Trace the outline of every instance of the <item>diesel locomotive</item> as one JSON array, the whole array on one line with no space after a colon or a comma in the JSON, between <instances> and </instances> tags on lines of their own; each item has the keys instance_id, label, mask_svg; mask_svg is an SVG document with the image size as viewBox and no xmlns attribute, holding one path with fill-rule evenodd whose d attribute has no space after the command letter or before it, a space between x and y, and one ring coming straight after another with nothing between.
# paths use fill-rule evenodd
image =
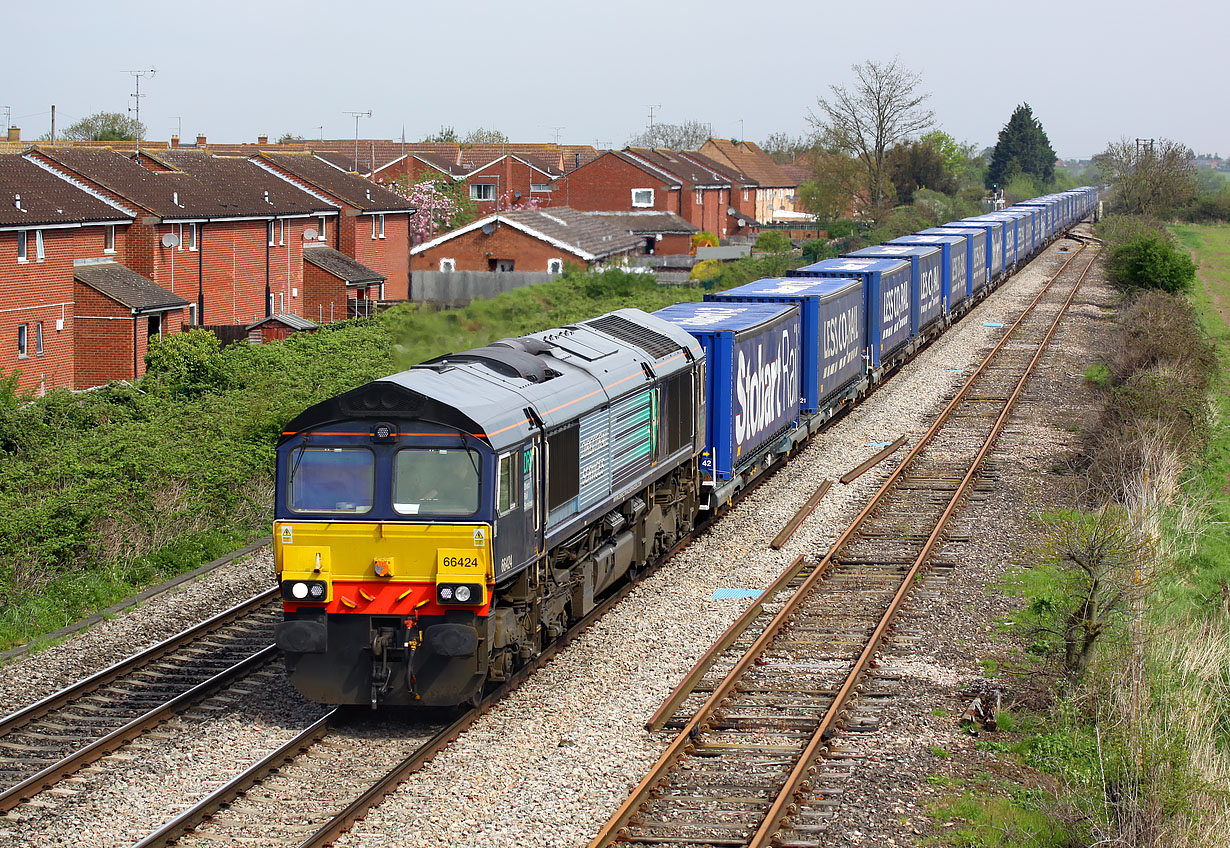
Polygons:
<instances>
[{"instance_id":1,"label":"diesel locomotive","mask_svg":"<svg viewBox=\"0 0 1230 848\"><path fill-rule=\"evenodd\" d=\"M861 255L824 262L650 315L633 308L439 358L315 404L286 425L277 448L274 549L285 616L275 632L293 684L308 698L321 703L444 706L476 701L488 685L504 680L594 607L596 599L683 539L706 511L712 512L957 319L1007 274L1096 208L1098 189L1085 187L923 232Z\"/></svg>"}]
</instances>

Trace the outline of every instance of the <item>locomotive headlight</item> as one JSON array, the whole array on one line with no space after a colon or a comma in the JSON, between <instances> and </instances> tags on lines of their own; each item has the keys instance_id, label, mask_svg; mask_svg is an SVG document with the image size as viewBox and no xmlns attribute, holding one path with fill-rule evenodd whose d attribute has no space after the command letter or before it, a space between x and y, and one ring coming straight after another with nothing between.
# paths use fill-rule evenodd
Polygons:
<instances>
[{"instance_id":1,"label":"locomotive headlight","mask_svg":"<svg viewBox=\"0 0 1230 848\"><path fill-rule=\"evenodd\" d=\"M325 603L328 596L328 586L327 581L319 580L287 580L280 583L282 600L290 602Z\"/></svg>"},{"instance_id":2,"label":"locomotive headlight","mask_svg":"<svg viewBox=\"0 0 1230 848\"><path fill-rule=\"evenodd\" d=\"M291 588L291 593L294 598L302 600L308 596L309 592L309 588L307 584L303 582L295 582Z\"/></svg>"},{"instance_id":3,"label":"locomotive headlight","mask_svg":"<svg viewBox=\"0 0 1230 848\"><path fill-rule=\"evenodd\" d=\"M448 601L452 599L453 595L453 591L451 587L447 586L441 586L439 589L439 596L441 600Z\"/></svg>"},{"instance_id":4,"label":"locomotive headlight","mask_svg":"<svg viewBox=\"0 0 1230 848\"><path fill-rule=\"evenodd\" d=\"M454 594L457 601L461 603L468 603L472 595L470 587L465 585L459 585L456 589Z\"/></svg>"},{"instance_id":5,"label":"locomotive headlight","mask_svg":"<svg viewBox=\"0 0 1230 848\"><path fill-rule=\"evenodd\" d=\"M323 583L317 582L310 586L309 593L312 598L318 600L324 597L325 593L325 587Z\"/></svg>"}]
</instances>

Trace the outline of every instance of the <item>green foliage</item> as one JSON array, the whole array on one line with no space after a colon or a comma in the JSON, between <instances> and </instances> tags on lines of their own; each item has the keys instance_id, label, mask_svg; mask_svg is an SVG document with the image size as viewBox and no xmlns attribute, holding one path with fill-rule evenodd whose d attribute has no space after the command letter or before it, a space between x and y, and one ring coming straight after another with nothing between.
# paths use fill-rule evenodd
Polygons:
<instances>
[{"instance_id":1,"label":"green foliage","mask_svg":"<svg viewBox=\"0 0 1230 848\"><path fill-rule=\"evenodd\" d=\"M121 113L99 112L83 118L70 125L61 132L61 138L68 140L116 141L131 141L144 136L146 129L145 125Z\"/></svg>"},{"instance_id":2,"label":"green foliage","mask_svg":"<svg viewBox=\"0 0 1230 848\"><path fill-rule=\"evenodd\" d=\"M1048 186L1035 176L1027 173L1018 171L1010 175L1006 181L999 186L1004 190L1004 201L1009 205L1015 204L1041 196L1049 190Z\"/></svg>"},{"instance_id":3,"label":"green foliage","mask_svg":"<svg viewBox=\"0 0 1230 848\"><path fill-rule=\"evenodd\" d=\"M693 248L702 247L715 247L719 245L719 239L713 232L703 230L695 233L691 237L691 245Z\"/></svg>"},{"instance_id":4,"label":"green foliage","mask_svg":"<svg viewBox=\"0 0 1230 848\"><path fill-rule=\"evenodd\" d=\"M1050 811L1043 808L1035 797L1005 794L993 788L943 798L928 810L933 820L944 824L936 836L939 844L961 848L1067 848L1074 844L1072 829L1060 821L1056 821Z\"/></svg>"},{"instance_id":5,"label":"green foliage","mask_svg":"<svg viewBox=\"0 0 1230 848\"><path fill-rule=\"evenodd\" d=\"M1087 381L1096 386L1103 389L1109 388L1111 379L1111 371L1107 365L1099 363L1092 365L1085 371L1084 376Z\"/></svg>"},{"instance_id":6,"label":"green foliage","mask_svg":"<svg viewBox=\"0 0 1230 848\"><path fill-rule=\"evenodd\" d=\"M454 127L441 125L439 131L435 133L431 133L424 137L423 143L455 143L459 141L458 135Z\"/></svg>"},{"instance_id":7,"label":"green foliage","mask_svg":"<svg viewBox=\"0 0 1230 848\"><path fill-rule=\"evenodd\" d=\"M755 249L766 252L780 252L792 250L793 246L789 237L786 233L778 230L768 230L758 234L755 244Z\"/></svg>"},{"instance_id":8,"label":"green foliage","mask_svg":"<svg viewBox=\"0 0 1230 848\"><path fill-rule=\"evenodd\" d=\"M1005 127L1001 130L987 170L985 185L989 188L995 185L1004 186L1016 175L1023 173L1039 179L1043 184L1049 184L1053 177L1056 155L1040 122L1035 118L1029 105L1024 103L1015 109Z\"/></svg>"},{"instance_id":9,"label":"green foliage","mask_svg":"<svg viewBox=\"0 0 1230 848\"><path fill-rule=\"evenodd\" d=\"M804 243L801 248L804 259L809 264L815 263L825 259L834 258L838 256L837 250L826 240L819 239L815 240L810 240Z\"/></svg>"},{"instance_id":10,"label":"green foliage","mask_svg":"<svg viewBox=\"0 0 1230 848\"><path fill-rule=\"evenodd\" d=\"M187 394L195 394L222 388L224 379L223 361L219 340L213 333L203 329L193 329L183 333L152 339L145 358L146 370L146 383L151 384L158 390Z\"/></svg>"},{"instance_id":11,"label":"green foliage","mask_svg":"<svg viewBox=\"0 0 1230 848\"><path fill-rule=\"evenodd\" d=\"M836 219L825 222L819 224L820 228L826 232L830 239L840 239L853 237L860 232L860 226L856 221L849 219Z\"/></svg>"},{"instance_id":12,"label":"green foliage","mask_svg":"<svg viewBox=\"0 0 1230 848\"><path fill-rule=\"evenodd\" d=\"M945 155L928 140L902 142L890 151L885 161L888 177L892 181L898 201L904 204L912 203L916 190L927 188L945 194L955 193L958 188L958 175L948 167Z\"/></svg>"},{"instance_id":13,"label":"green foliage","mask_svg":"<svg viewBox=\"0 0 1230 848\"><path fill-rule=\"evenodd\" d=\"M1125 288L1155 288L1170 292L1181 292L1190 287L1196 276L1196 266L1188 254L1178 249L1172 241L1159 235L1147 235L1113 249L1108 265L1108 271L1112 279Z\"/></svg>"}]
</instances>

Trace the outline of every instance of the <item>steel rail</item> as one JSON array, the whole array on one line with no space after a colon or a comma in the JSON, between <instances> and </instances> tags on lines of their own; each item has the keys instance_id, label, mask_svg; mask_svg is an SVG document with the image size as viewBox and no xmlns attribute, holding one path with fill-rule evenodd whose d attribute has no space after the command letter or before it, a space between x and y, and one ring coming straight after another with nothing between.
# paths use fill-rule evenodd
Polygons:
<instances>
[{"instance_id":1,"label":"steel rail","mask_svg":"<svg viewBox=\"0 0 1230 848\"><path fill-rule=\"evenodd\" d=\"M791 600L776 614L753 644L734 665L630 794L626 800L589 844L589 848L601 848L617 840L619 832L626 826L656 787L665 781L665 773L697 734L708 729L707 721L716 708L730 693L744 674L757 660L770 643L784 630L795 610L832 569L834 556L848 544L862 525L945 423L975 382L1030 314L1075 257L1083 248L1068 258L1004 334L937 417L929 429L897 466L833 544L828 552L797 590Z\"/></svg>"},{"instance_id":2,"label":"steel rail","mask_svg":"<svg viewBox=\"0 0 1230 848\"><path fill-rule=\"evenodd\" d=\"M770 543L769 548L776 551L782 548L816 507L827 493L832 486L832 481L826 479L821 484Z\"/></svg>"},{"instance_id":3,"label":"steel rail","mask_svg":"<svg viewBox=\"0 0 1230 848\"><path fill-rule=\"evenodd\" d=\"M748 844L749 848L762 848L770 843L790 809L796 794L811 788L806 778L814 774L813 763L826 741L827 735L837 722L846 704L862 677L917 577L941 538L949 520L973 482L983 462L994 446L1027 383L1041 360L1070 305L1096 258L1096 253L1077 280L1004 405L980 449L947 504L938 522L907 572L899 587L837 694L816 729L791 773L775 799L761 825Z\"/></svg>"},{"instance_id":4,"label":"steel rail","mask_svg":"<svg viewBox=\"0 0 1230 848\"><path fill-rule=\"evenodd\" d=\"M184 631L69 686L7 716L0 720L0 738L13 730L64 706L70 702L164 656L207 633L239 619L266 603L277 598L279 590L275 587L252 597Z\"/></svg>"},{"instance_id":5,"label":"steel rail","mask_svg":"<svg viewBox=\"0 0 1230 848\"><path fill-rule=\"evenodd\" d=\"M133 844L132 848L150 848L171 844L186 832L190 831L215 812L240 796L252 786L322 738L335 724L339 711L339 707L333 707L324 715L293 738L217 790L139 841Z\"/></svg>"},{"instance_id":6,"label":"steel rail","mask_svg":"<svg viewBox=\"0 0 1230 848\"><path fill-rule=\"evenodd\" d=\"M848 484L882 461L908 442L907 436L902 436L856 467L842 475L838 480L843 484Z\"/></svg>"},{"instance_id":7,"label":"steel rail","mask_svg":"<svg viewBox=\"0 0 1230 848\"><path fill-rule=\"evenodd\" d=\"M278 654L277 647L270 645L229 668L142 715L17 784L0 793L0 812L6 812L89 763L96 760L138 737L143 732L169 719L184 708L216 691L237 678L256 670L272 661Z\"/></svg>"}]
</instances>

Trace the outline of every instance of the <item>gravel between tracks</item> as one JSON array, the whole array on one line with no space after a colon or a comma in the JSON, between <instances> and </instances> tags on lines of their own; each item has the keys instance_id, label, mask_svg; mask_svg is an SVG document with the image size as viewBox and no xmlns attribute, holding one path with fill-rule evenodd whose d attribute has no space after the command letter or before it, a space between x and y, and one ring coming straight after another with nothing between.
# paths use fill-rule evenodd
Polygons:
<instances>
[{"instance_id":1,"label":"gravel between tracks","mask_svg":"<svg viewBox=\"0 0 1230 848\"><path fill-rule=\"evenodd\" d=\"M717 525L639 587L624 603L403 786L337 844L370 848L415 845L485 846L585 846L667 745L668 735L650 735L642 726L695 660L749 602L710 599L717 587L761 588L798 554L820 555L892 468L899 455L848 486L835 486L782 551L770 552L767 543L823 479L837 476L878 450L869 443L888 442L902 433L902 423L928 421L938 404L1003 331L983 324L1008 321L1034 296L1053 267L1054 246L875 393L819 437L802 454L729 513ZM965 681L973 672L968 651L948 637L983 634L985 614L961 606L960 611L944 610L915 624L943 635L945 647L931 663ZM861 845L858 813L845 802L833 829ZM894 770L877 768L869 788L898 786ZM995 535L980 550L987 558L1003 557L1002 539ZM972 621L966 628L948 630L943 617L954 614ZM912 752L927 751L926 744L912 738L901 742ZM899 821L902 816L885 806L883 822ZM950 696L951 679L936 685ZM864 844L884 844L881 833ZM923 426L908 433L915 440Z\"/></svg>"},{"instance_id":2,"label":"gravel between tracks","mask_svg":"<svg viewBox=\"0 0 1230 848\"><path fill-rule=\"evenodd\" d=\"M6 715L178 633L186 627L215 615L275 584L271 549L263 548L246 558L216 569L171 591L157 596L121 616L102 622L60 643L34 652L4 665L0 681L0 715Z\"/></svg>"},{"instance_id":3,"label":"gravel between tracks","mask_svg":"<svg viewBox=\"0 0 1230 848\"><path fill-rule=\"evenodd\" d=\"M637 588L627 600L439 756L337 844L353 846L585 846L665 747L669 736L643 731L643 724L696 659L745 607L747 600L713 600L717 587L760 589L800 552L819 557L905 451L848 486L836 485L781 552L768 551L768 542L822 480L838 476L902 433L902 424L928 419L1003 330L984 326L1016 315L1056 267L1053 247L828 431L701 538ZM923 634L889 663L905 673L904 697L890 706L882 729L851 741L869 757L854 770L850 794L833 820L833 844L910 844L924 825L925 775L938 770L931 744L973 754L973 743L963 746L953 721L930 714L937 707L954 708L956 690L980 674L976 660L989 654L987 628L1005 602L987 599L985 585L1013 557L1013 530L999 522L1024 516L1034 484L1010 479L1011 462L1003 462L1002 488L969 515L974 537L960 549L964 564L949 579L960 594L913 612L908 625ZM310 708L291 693L264 706L253 704L176 731L198 728L166 751L151 749L130 764L97 765L81 778L101 791L70 802L68 810L95 833L72 844L113 844L118 834L137 839L147 828L149 793L172 789L158 779L174 763L175 793L195 780L204 785L224 770L223 753L238 767L289 734L288 726L309 719ZM174 633L189 619L205 618L266 587L272 580L271 556L265 550L63 643L9 664L0 686L0 711L8 712ZM1040 473L1074 436L1049 416L1034 415L1018 427L999 452L1027 475ZM33 823L0 819L0 832L34 846L66 844L67 830L40 832ZM1090 358L1073 353L1076 362L1045 370L1044 378L1070 395ZM1057 343L1083 342L1087 327L1075 322ZM1101 309L1081 301L1086 325L1100 320ZM906 431L913 442L926 426Z\"/></svg>"}]
</instances>

